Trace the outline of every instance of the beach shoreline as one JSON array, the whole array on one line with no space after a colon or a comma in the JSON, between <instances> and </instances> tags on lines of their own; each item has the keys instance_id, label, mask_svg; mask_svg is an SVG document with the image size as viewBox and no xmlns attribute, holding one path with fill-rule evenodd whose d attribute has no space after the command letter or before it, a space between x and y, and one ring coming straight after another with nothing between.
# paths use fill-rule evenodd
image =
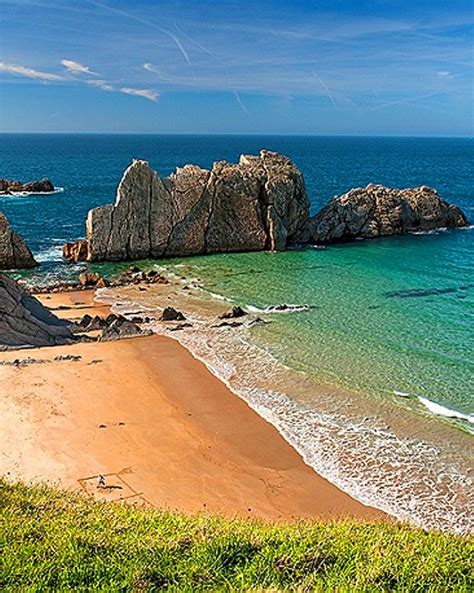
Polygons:
<instances>
[{"instance_id":1,"label":"beach shoreline","mask_svg":"<svg viewBox=\"0 0 474 593\"><path fill-rule=\"evenodd\" d=\"M98 499L121 500L180 510L187 513L204 512L227 516L254 517L271 520L296 520L309 518L334 519L349 517L364 520L392 520L382 512L362 504L316 473L268 421L263 419L176 340L166 336L155 335L116 341L84 343L0 353L0 362L30 357L35 363L0 366L2 383L1 418L3 440L0 473L10 479L45 481L67 488L80 489ZM86 314L107 314L110 306L94 301L93 290L37 295L58 316L73 318ZM105 475L107 488L97 489L97 476ZM60 355L65 360L53 360Z\"/></svg>"}]
</instances>

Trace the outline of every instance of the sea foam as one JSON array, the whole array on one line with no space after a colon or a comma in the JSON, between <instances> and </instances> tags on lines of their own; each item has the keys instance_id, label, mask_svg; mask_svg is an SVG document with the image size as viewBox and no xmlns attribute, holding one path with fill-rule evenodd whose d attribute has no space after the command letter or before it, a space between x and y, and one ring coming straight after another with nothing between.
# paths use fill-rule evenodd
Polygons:
<instances>
[{"instance_id":1,"label":"sea foam","mask_svg":"<svg viewBox=\"0 0 474 593\"><path fill-rule=\"evenodd\" d=\"M449 418L454 418L466 421L474 425L474 415L470 414L465 414L456 410L451 409L441 405L426 398L419 396L418 400L432 413L439 416L443 416Z\"/></svg>"}]
</instances>

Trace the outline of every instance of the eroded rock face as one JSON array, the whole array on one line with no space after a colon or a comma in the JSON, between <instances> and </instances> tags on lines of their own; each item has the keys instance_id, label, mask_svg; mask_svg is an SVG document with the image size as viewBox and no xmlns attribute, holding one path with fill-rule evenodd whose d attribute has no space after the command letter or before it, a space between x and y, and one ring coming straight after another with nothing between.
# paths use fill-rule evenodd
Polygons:
<instances>
[{"instance_id":1,"label":"eroded rock face","mask_svg":"<svg viewBox=\"0 0 474 593\"><path fill-rule=\"evenodd\" d=\"M88 261L125 260L222 252L249 251L268 249L285 249L288 244L296 240L308 221L309 203L301 173L288 159L276 153L262 151L259 156L241 156L239 163L216 162L210 171L191 164L179 169L169 177L162 179L143 161L134 161L125 172L118 188L116 202L89 211L86 224L87 238L87 250L82 245L82 251ZM77 257L78 249L68 246L65 256L70 253Z\"/></svg>"},{"instance_id":2,"label":"eroded rock face","mask_svg":"<svg viewBox=\"0 0 474 593\"><path fill-rule=\"evenodd\" d=\"M31 268L38 265L29 249L19 234L11 230L8 221L4 215L0 211L0 269L5 270L25 268Z\"/></svg>"},{"instance_id":3,"label":"eroded rock face","mask_svg":"<svg viewBox=\"0 0 474 593\"><path fill-rule=\"evenodd\" d=\"M83 261L87 260L88 256L88 242L85 240L77 240L79 241L66 243L63 247L63 257L70 260L75 262L79 261Z\"/></svg>"},{"instance_id":4,"label":"eroded rock face","mask_svg":"<svg viewBox=\"0 0 474 593\"><path fill-rule=\"evenodd\" d=\"M354 189L343 195L332 199L308 224L306 239L311 242L319 243L351 240L358 237L371 238L446 227L450 228L467 226L468 222L462 211L457 207L442 200L436 191L426 186L410 189L391 189L381 185L370 184L365 188Z\"/></svg>"},{"instance_id":5,"label":"eroded rock face","mask_svg":"<svg viewBox=\"0 0 474 593\"><path fill-rule=\"evenodd\" d=\"M24 183L20 181L16 180L0 179L0 194L11 194L24 192L33 193L49 193L54 192L54 186L50 180L46 178L40 180Z\"/></svg>"},{"instance_id":6,"label":"eroded rock face","mask_svg":"<svg viewBox=\"0 0 474 593\"><path fill-rule=\"evenodd\" d=\"M50 346L69 343L73 341L73 337L67 322L56 317L35 298L27 293L13 280L0 272L0 349L30 346Z\"/></svg>"}]
</instances>

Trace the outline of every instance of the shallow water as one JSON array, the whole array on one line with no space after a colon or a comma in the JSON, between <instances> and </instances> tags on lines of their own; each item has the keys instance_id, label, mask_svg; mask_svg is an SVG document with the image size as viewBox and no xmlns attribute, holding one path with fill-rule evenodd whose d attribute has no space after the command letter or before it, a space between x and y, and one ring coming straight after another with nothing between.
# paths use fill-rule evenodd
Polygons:
<instances>
[{"instance_id":1,"label":"shallow water","mask_svg":"<svg viewBox=\"0 0 474 593\"><path fill-rule=\"evenodd\" d=\"M166 273L200 279L193 303L181 294L172 296L199 316L213 313L225 300L240 304L271 323L235 331L233 337L221 331L208 337L209 329L183 333L180 338L266 417L270 418L316 469L361 499L426 525L465 530L469 523L466 508L472 445L474 377L473 293L474 289L473 228L453 231L443 231L282 253L228 254L158 262ZM0 206L15 229L21 232L43 265L39 270L22 275L51 279L72 276L84 265L64 265L59 257L61 244L82 236L87 209L113 200L120 175L132 158L146 158L162 175L189 161L209 167L215 159L236 161L240 153L257 153L261 147L278 150L291 157L304 173L313 211L334 195L371 182L403 187L425 184L435 187L444 198L458 204L474 222L474 143L469 139L337 138L270 137L2 135L0 139L1 176L30 180L46 176L65 191L49 196L21 196L0 198ZM270 307L284 303L299 306L292 312L271 313ZM93 266L102 271L116 271L120 265Z\"/></svg>"}]
</instances>

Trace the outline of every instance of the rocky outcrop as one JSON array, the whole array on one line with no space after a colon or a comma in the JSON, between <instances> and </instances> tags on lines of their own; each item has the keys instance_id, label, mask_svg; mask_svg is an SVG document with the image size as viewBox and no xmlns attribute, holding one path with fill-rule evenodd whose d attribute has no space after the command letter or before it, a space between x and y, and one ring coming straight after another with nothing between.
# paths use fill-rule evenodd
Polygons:
<instances>
[{"instance_id":1,"label":"rocky outcrop","mask_svg":"<svg viewBox=\"0 0 474 593\"><path fill-rule=\"evenodd\" d=\"M87 260L88 256L88 242L85 240L77 240L79 241L66 243L63 247L63 256L64 258L75 262L79 261L83 261Z\"/></svg>"},{"instance_id":2,"label":"rocky outcrop","mask_svg":"<svg viewBox=\"0 0 474 593\"><path fill-rule=\"evenodd\" d=\"M0 269L5 270L25 268L31 268L38 265L29 249L24 242L20 235L10 229L9 223L4 215L0 211Z\"/></svg>"},{"instance_id":3,"label":"rocky outcrop","mask_svg":"<svg viewBox=\"0 0 474 593\"><path fill-rule=\"evenodd\" d=\"M0 179L0 195L3 194L28 193L50 193L54 192L54 186L49 179L45 178L40 180L31 182L23 183L17 180Z\"/></svg>"},{"instance_id":4,"label":"rocky outcrop","mask_svg":"<svg viewBox=\"0 0 474 593\"><path fill-rule=\"evenodd\" d=\"M370 184L365 188L354 189L343 195L332 199L308 224L306 240L315 243L320 243L351 240L360 237L372 238L447 227L448 228L468 226L468 222L462 211L457 207L442 200L436 191L426 186L410 189L391 189L381 185Z\"/></svg>"},{"instance_id":5,"label":"rocky outcrop","mask_svg":"<svg viewBox=\"0 0 474 593\"><path fill-rule=\"evenodd\" d=\"M69 343L74 339L67 322L56 317L35 298L27 293L13 280L0 272L0 349L30 346L50 346Z\"/></svg>"},{"instance_id":6,"label":"rocky outcrop","mask_svg":"<svg viewBox=\"0 0 474 593\"><path fill-rule=\"evenodd\" d=\"M68 244L64 255L91 261L126 260L223 252L285 249L289 243L296 242L308 220L309 203L301 173L286 157L263 150L259 156L241 156L238 164L217 161L210 171L190 164L180 168L169 177L163 179L144 161L134 161L125 172L119 185L115 204L106 205L89 211L86 224L87 240L87 255L83 243L75 247Z\"/></svg>"}]
</instances>

